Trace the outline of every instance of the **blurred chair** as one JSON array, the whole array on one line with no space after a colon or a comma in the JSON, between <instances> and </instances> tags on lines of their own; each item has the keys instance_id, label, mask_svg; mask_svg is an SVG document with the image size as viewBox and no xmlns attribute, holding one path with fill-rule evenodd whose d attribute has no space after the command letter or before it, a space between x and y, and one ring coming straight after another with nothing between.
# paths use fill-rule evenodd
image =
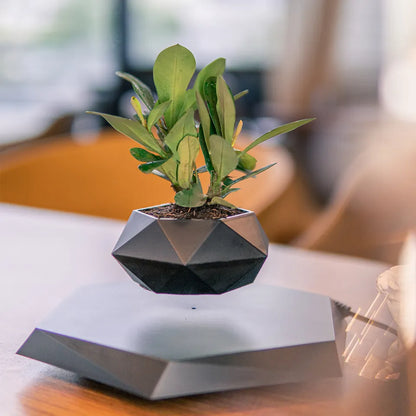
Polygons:
<instances>
[{"instance_id":1,"label":"blurred chair","mask_svg":"<svg viewBox=\"0 0 416 416\"><path fill-rule=\"evenodd\" d=\"M52 138L46 142L23 145L0 153L0 201L31 206L120 219L127 219L132 209L164 203L173 201L174 194L167 182L153 175L145 175L137 171L138 163L130 156L129 149L136 145L133 141L108 129L100 133L97 139L86 136L84 142L74 142L69 136ZM258 160L259 168L275 161L278 165L254 179L241 182L241 190L231 195L229 200L236 205L255 211L274 240L293 238L300 229L295 220L288 219L296 210L296 190L293 192L292 185L298 188L294 164L288 152L282 148L259 146L251 152ZM201 181L206 185L208 177L204 174ZM300 225L304 226L305 218Z\"/></svg>"},{"instance_id":2,"label":"blurred chair","mask_svg":"<svg viewBox=\"0 0 416 416\"><path fill-rule=\"evenodd\" d=\"M134 142L111 131L105 131L97 138L85 136L84 142L74 142L70 136L57 136L42 142L35 141L3 152L0 156L0 201L50 209L114 218L127 218L131 210L140 207L170 201L172 196L169 187L163 180L150 175L145 177L137 172L137 165L129 153L129 148L134 147Z\"/></svg>"},{"instance_id":3,"label":"blurred chair","mask_svg":"<svg viewBox=\"0 0 416 416\"><path fill-rule=\"evenodd\" d=\"M276 198L268 205L256 212L259 219L268 236L269 240L273 242L289 244L296 236L298 236L303 232L313 223L321 209L312 196L308 186L298 168L296 166L290 182L282 191L278 198ZM280 162L276 168L280 172Z\"/></svg>"},{"instance_id":4,"label":"blurred chair","mask_svg":"<svg viewBox=\"0 0 416 416\"><path fill-rule=\"evenodd\" d=\"M377 142L370 140L374 144L356 159L343 176L328 207L316 220L293 244L306 248L363 257L396 263L400 249L408 230L416 226L416 132L414 128L407 129L403 126L385 125L374 130L373 134L377 134Z\"/></svg>"}]
</instances>

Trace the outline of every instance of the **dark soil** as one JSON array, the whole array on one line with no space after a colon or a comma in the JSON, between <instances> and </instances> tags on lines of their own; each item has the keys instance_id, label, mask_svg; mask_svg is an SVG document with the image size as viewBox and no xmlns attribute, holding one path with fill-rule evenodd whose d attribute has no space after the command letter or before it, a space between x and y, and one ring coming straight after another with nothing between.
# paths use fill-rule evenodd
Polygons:
<instances>
[{"instance_id":1,"label":"dark soil","mask_svg":"<svg viewBox=\"0 0 416 416\"><path fill-rule=\"evenodd\" d=\"M140 210L143 212L158 218L194 219L218 219L236 215L243 213L243 210L230 208L219 205L206 205L194 208L188 208L179 206L175 204L166 205Z\"/></svg>"}]
</instances>

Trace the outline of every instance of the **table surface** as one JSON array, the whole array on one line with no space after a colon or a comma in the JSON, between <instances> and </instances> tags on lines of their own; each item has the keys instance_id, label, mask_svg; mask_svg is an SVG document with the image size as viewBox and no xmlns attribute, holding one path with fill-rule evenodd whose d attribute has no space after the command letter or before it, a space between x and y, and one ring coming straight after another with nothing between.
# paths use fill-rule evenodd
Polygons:
<instances>
[{"instance_id":1,"label":"table surface","mask_svg":"<svg viewBox=\"0 0 416 416\"><path fill-rule=\"evenodd\" d=\"M124 225L120 221L0 204L0 406L3 415L235 415L310 415L355 414L378 415L397 414L400 404L397 397L401 383L382 381L360 377L355 369L347 365L342 378L216 393L154 402L150 402L88 380L83 379L72 373L14 354L38 323L71 292L83 285L127 279L127 275L109 254ZM325 294L355 308L367 309L376 294L375 280L379 274L389 267L385 264L342 256L310 252L285 246L271 245L268 258L255 283L277 285ZM389 316L381 316L380 320L389 321Z\"/></svg>"}]
</instances>

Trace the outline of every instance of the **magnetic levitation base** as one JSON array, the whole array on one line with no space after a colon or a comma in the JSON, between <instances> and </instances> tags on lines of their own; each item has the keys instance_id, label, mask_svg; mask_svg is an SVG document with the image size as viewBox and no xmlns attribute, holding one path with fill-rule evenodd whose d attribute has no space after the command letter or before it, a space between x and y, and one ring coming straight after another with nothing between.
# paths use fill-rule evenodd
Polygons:
<instances>
[{"instance_id":1,"label":"magnetic levitation base","mask_svg":"<svg viewBox=\"0 0 416 416\"><path fill-rule=\"evenodd\" d=\"M254 284L222 295L174 295L156 294L140 288L135 284L127 281L122 283L90 286L79 290L56 309L28 338L17 353L75 372L80 375L149 399L156 399L241 388L307 380L341 375L340 355L345 341L342 319L328 297L277 287Z\"/></svg>"}]
</instances>

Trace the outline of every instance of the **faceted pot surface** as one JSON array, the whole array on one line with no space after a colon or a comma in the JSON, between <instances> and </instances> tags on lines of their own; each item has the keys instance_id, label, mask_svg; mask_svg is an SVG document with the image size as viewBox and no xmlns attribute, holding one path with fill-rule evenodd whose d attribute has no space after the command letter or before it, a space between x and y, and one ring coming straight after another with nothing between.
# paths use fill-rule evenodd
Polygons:
<instances>
[{"instance_id":1,"label":"faceted pot surface","mask_svg":"<svg viewBox=\"0 0 416 416\"><path fill-rule=\"evenodd\" d=\"M268 250L268 240L254 213L250 211L244 211L240 214L215 220L199 219L191 219L157 218L145 213L141 210L134 210L113 250L112 254L133 280L146 289L159 293L184 294L220 294L235 289L253 282L266 258Z\"/></svg>"}]
</instances>

